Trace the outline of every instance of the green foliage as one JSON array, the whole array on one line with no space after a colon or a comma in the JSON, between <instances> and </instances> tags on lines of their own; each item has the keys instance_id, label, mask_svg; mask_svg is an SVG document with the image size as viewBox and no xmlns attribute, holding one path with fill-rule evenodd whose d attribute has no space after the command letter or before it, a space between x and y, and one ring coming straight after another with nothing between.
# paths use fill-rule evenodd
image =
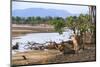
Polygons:
<instances>
[{"instance_id":1,"label":"green foliage","mask_svg":"<svg viewBox=\"0 0 100 67\"><path fill-rule=\"evenodd\" d=\"M87 15L88 14L84 15L80 14L80 16L78 18L78 25L79 23L78 29L82 32L88 31L89 28L91 31L93 24L90 22L91 16ZM95 26L95 25L94 24L94 26Z\"/></svg>"},{"instance_id":2,"label":"green foliage","mask_svg":"<svg viewBox=\"0 0 100 67\"><path fill-rule=\"evenodd\" d=\"M75 16L70 16L66 18L66 26L74 30L76 28L77 24L77 17Z\"/></svg>"},{"instance_id":3,"label":"green foliage","mask_svg":"<svg viewBox=\"0 0 100 67\"><path fill-rule=\"evenodd\" d=\"M21 19L21 18L17 16L16 18L16 22L20 23Z\"/></svg>"},{"instance_id":4,"label":"green foliage","mask_svg":"<svg viewBox=\"0 0 100 67\"><path fill-rule=\"evenodd\" d=\"M95 25L90 22L91 16L87 15L89 14L82 15L84 14L80 14L78 17L74 16L70 16L66 18L66 26L70 28L75 31L75 29L76 29L82 32L88 31L89 29L92 30L94 29Z\"/></svg>"},{"instance_id":5,"label":"green foliage","mask_svg":"<svg viewBox=\"0 0 100 67\"><path fill-rule=\"evenodd\" d=\"M31 25L37 24L46 23L52 20L53 18L49 16L43 17L38 16L34 17L35 16L29 17L17 17L19 16L16 17L12 16L12 23L19 24L33 24Z\"/></svg>"},{"instance_id":6,"label":"green foliage","mask_svg":"<svg viewBox=\"0 0 100 67\"><path fill-rule=\"evenodd\" d=\"M76 29L82 32L88 31L90 29L92 31L96 30L95 29L95 24L93 23L91 23L90 19L91 21L91 16L90 16L87 14L83 15L83 14L78 15L80 16L70 16L65 19L64 19L61 17L49 17L51 16L41 17L40 16L34 17L35 16L31 17L26 17L28 18L20 17L16 16L18 17L12 17L12 22L18 24L33 24L31 25L38 24L42 24L40 23L46 24L44 23L49 24L50 24L54 26L55 31L59 32L61 35L63 31L63 29L65 26L73 30L74 32L75 30Z\"/></svg>"},{"instance_id":7,"label":"green foliage","mask_svg":"<svg viewBox=\"0 0 100 67\"><path fill-rule=\"evenodd\" d=\"M61 17L58 17L54 18L51 22L50 20L50 24L54 26L55 30L56 31L60 33L58 34L62 34L63 30L63 29L65 26L65 24L64 19L60 18Z\"/></svg>"}]
</instances>

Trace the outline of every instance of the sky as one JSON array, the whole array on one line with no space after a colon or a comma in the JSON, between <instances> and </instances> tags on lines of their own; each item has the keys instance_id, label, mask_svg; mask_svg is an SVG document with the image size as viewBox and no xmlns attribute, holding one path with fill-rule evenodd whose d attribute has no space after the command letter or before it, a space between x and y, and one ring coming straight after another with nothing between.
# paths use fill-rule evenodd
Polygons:
<instances>
[{"instance_id":1,"label":"sky","mask_svg":"<svg viewBox=\"0 0 100 67\"><path fill-rule=\"evenodd\" d=\"M89 12L88 7L89 6L85 6L73 5L64 5L54 4L50 4L44 3L46 4L42 3L37 3L23 2L12 2L12 10L26 9L31 8L38 8L51 9L57 9L67 11L71 13L72 14L77 14L84 13L85 14Z\"/></svg>"}]
</instances>

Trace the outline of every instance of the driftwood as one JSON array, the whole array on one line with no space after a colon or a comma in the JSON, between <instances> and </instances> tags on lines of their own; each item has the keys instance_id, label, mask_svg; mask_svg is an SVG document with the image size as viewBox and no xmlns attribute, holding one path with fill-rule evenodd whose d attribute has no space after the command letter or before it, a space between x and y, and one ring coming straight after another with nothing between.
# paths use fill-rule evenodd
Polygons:
<instances>
[{"instance_id":1,"label":"driftwood","mask_svg":"<svg viewBox=\"0 0 100 67\"><path fill-rule=\"evenodd\" d=\"M52 41L44 43L44 44L35 43L35 42L32 43L28 42L29 45L32 45L27 48L29 49L40 50L51 49L55 49L60 51L64 53L65 54L66 53L70 53L70 51L74 51L73 50L74 46L73 45L73 41L71 40L67 41L63 41L63 39L61 43L56 43L54 40L52 43ZM44 45L47 43L48 43L48 45ZM26 46L28 46L27 44ZM72 52L71 52L71 53L72 53Z\"/></svg>"},{"instance_id":2,"label":"driftwood","mask_svg":"<svg viewBox=\"0 0 100 67\"><path fill-rule=\"evenodd\" d=\"M38 50L52 49L55 49L60 51L64 53L64 54L67 53L73 53L69 51L77 51L78 50L78 46L76 38L73 36L71 38L72 40L67 41L63 41L63 39L60 43L56 43L54 40L52 43L52 41L44 43L44 44L42 44L34 42L28 42L27 45L24 46L25 49ZM13 49L18 49L19 48L19 44L17 42L16 45L13 46ZM47 43L48 43L48 45L44 45ZM28 48L25 48L26 47Z\"/></svg>"}]
</instances>

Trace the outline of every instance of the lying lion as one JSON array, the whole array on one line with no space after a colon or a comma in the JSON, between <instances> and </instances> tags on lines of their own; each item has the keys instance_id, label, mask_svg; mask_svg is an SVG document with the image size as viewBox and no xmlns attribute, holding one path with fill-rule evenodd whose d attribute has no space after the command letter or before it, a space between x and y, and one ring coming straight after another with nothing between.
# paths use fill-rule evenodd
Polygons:
<instances>
[{"instance_id":1,"label":"lying lion","mask_svg":"<svg viewBox=\"0 0 100 67\"><path fill-rule=\"evenodd\" d=\"M79 49L78 44L77 36L76 35L72 35L71 38L72 43L70 43L69 41L65 44L63 44L65 43L55 44L55 48L62 52L64 53L62 54L71 53L77 53ZM69 48L68 45L72 45L73 47L73 49Z\"/></svg>"}]
</instances>

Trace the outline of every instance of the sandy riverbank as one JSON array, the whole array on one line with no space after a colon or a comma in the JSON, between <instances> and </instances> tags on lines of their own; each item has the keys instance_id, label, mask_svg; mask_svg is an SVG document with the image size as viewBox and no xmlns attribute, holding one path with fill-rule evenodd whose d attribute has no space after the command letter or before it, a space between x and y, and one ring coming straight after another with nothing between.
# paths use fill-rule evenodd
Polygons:
<instances>
[{"instance_id":1,"label":"sandy riverbank","mask_svg":"<svg viewBox=\"0 0 100 67\"><path fill-rule=\"evenodd\" d=\"M34 33L47 32L54 32L54 30L53 26L45 24L32 25L34 26L27 24L19 24L21 25L17 24L12 24L12 35L13 37L18 36L29 33Z\"/></svg>"},{"instance_id":2,"label":"sandy riverbank","mask_svg":"<svg viewBox=\"0 0 100 67\"><path fill-rule=\"evenodd\" d=\"M12 55L12 65L31 65L42 64L57 63L62 63L69 62L67 63L72 62L78 62L91 61L95 61L96 60L95 45L90 45L87 47L86 45L85 50L80 50L78 54L65 54L65 55L60 52L57 50L45 50L47 51L39 50L35 50L23 52L19 52L16 54ZM22 56L24 56L22 55L26 56L27 59L25 61Z\"/></svg>"}]
</instances>

